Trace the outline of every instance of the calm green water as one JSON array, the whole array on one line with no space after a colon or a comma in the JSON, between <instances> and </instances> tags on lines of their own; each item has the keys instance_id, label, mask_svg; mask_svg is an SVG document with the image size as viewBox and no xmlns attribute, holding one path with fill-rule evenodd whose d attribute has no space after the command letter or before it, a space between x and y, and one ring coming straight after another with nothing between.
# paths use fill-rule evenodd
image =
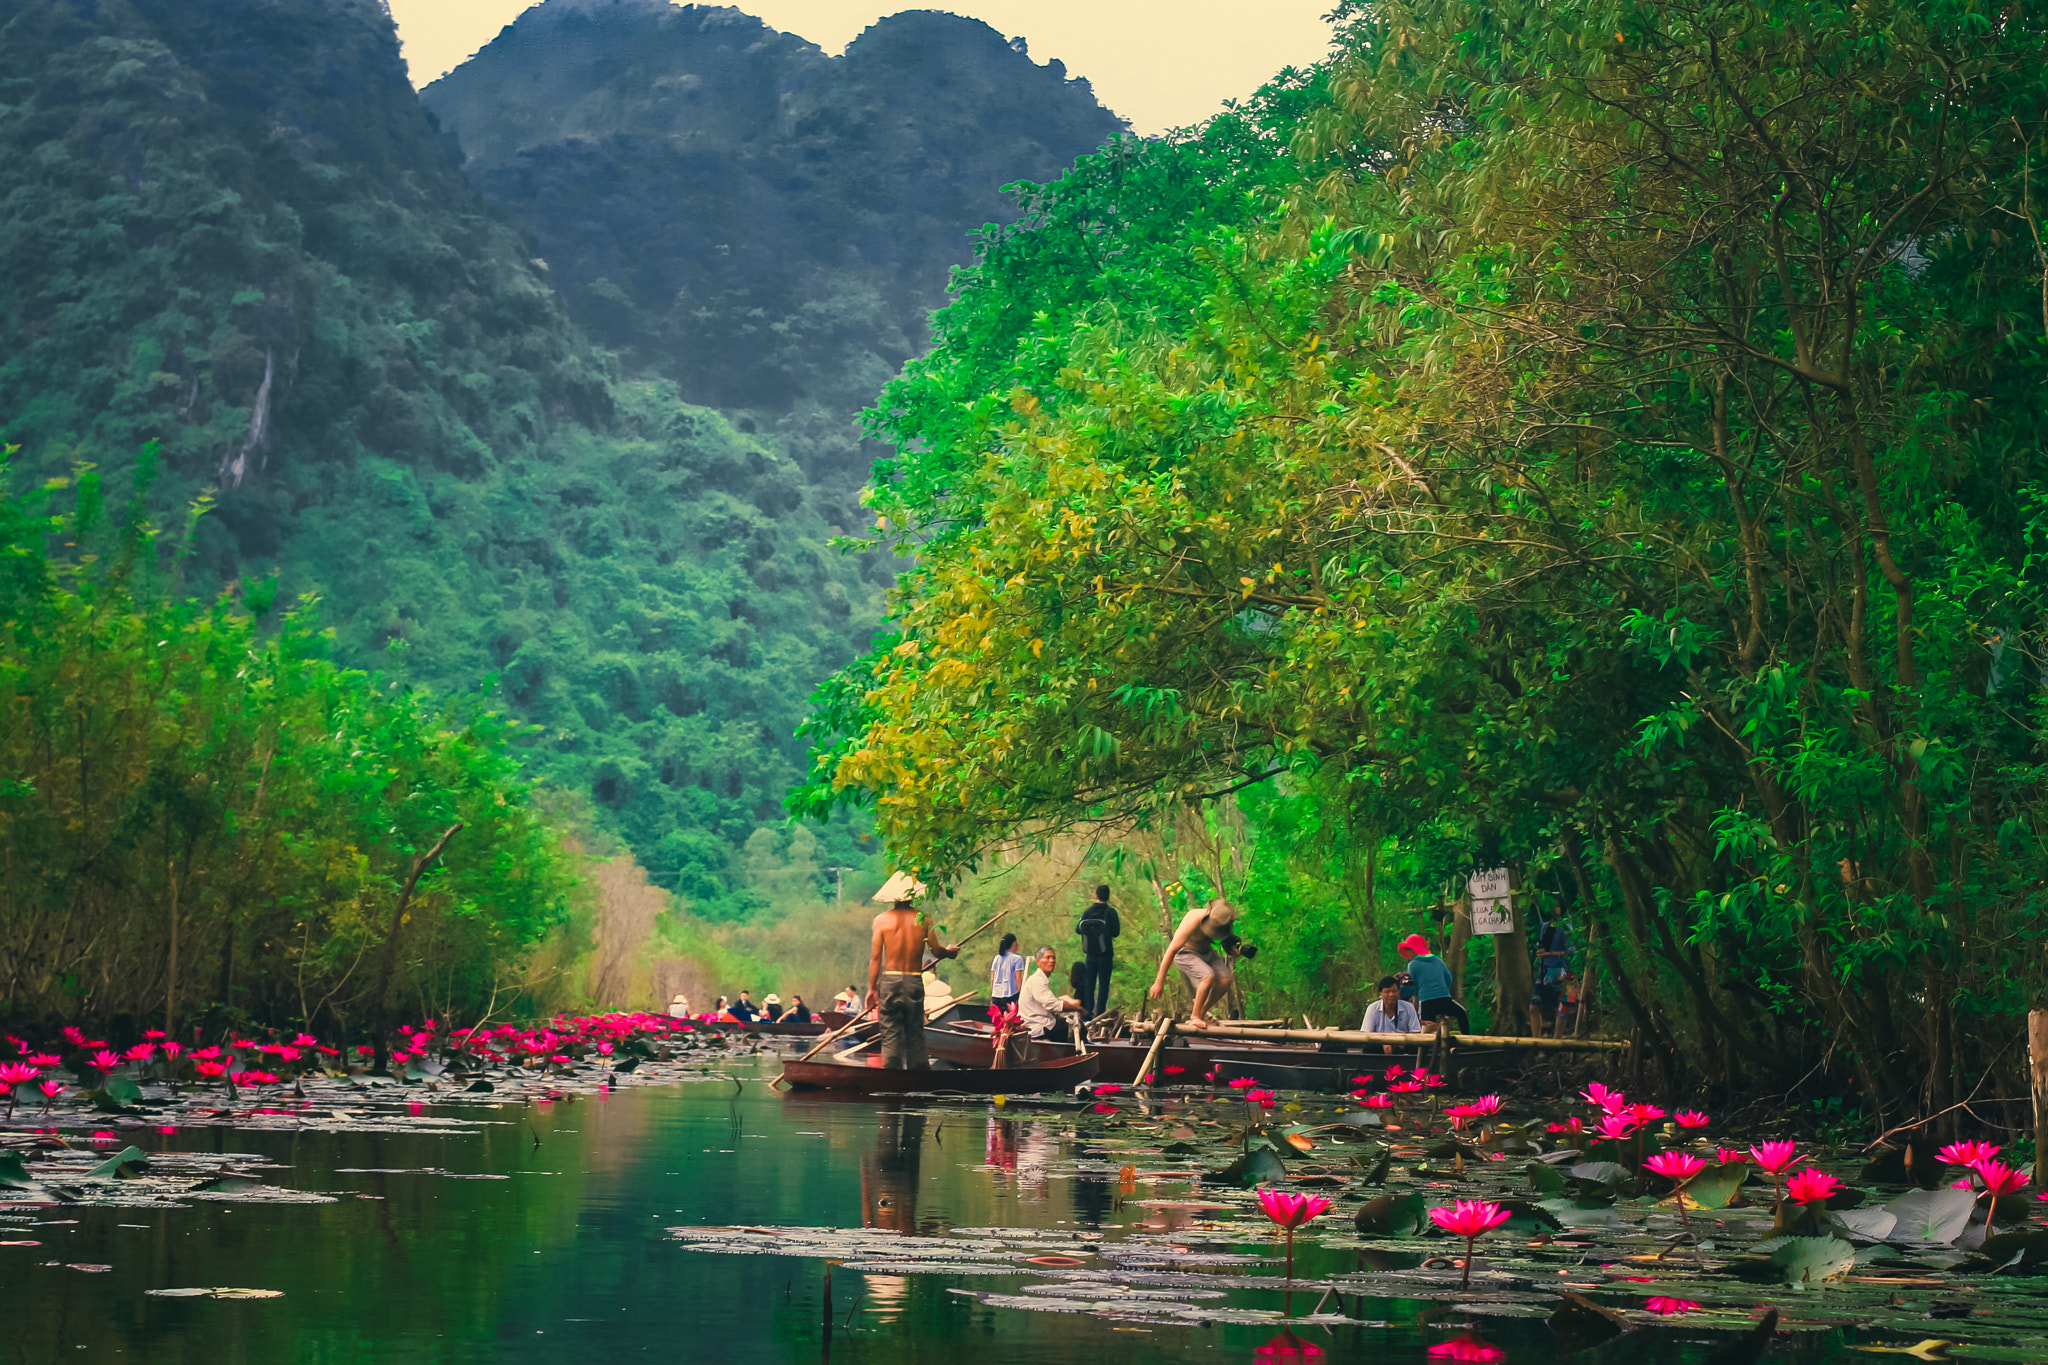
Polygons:
<instances>
[{"instance_id":1,"label":"calm green water","mask_svg":"<svg viewBox=\"0 0 2048 1365\"><path fill-rule=\"evenodd\" d=\"M500 1119L464 1136L195 1130L152 1139L158 1145L260 1154L291 1168L265 1174L270 1183L341 1196L331 1205L56 1210L0 1235L42 1239L41 1248L0 1247L0 1361L299 1362L571 1362L645 1359L744 1363L999 1362L1009 1365L1255 1358L1274 1332L1254 1327L1127 1326L1089 1317L989 1308L947 1291L950 1285L1017 1291L1030 1277L837 1276L829 1344L822 1329L822 1262L776 1257L712 1256L678 1247L662 1230L680 1224L879 1226L942 1236L949 1227L1102 1227L1112 1235L1152 1213L1115 1207L1111 1185L1043 1169L1075 1151L1067 1117L1005 1118L987 1105L886 1106L778 1093L755 1080L632 1090L538 1109L460 1110L463 1117ZM1330 1360L1423 1361L1462 1319L1439 1304L1350 1299L1346 1310L1391 1324L1308 1334ZM1490 1319L1478 1326L1514 1362L1554 1358L1543 1321ZM1704 1360L1710 1349L1674 1331L1630 1346L1631 1362ZM208 1285L283 1290L264 1302L148 1298L148 1289ZM1353 1269L1355 1254L1315 1251L1303 1259L1304 1274ZM1834 1353L1833 1341L1809 1335L1793 1354L1816 1360ZM1277 1295L1246 1291L1231 1296L1250 1307L1278 1307ZM346 1172L349 1168L438 1168L450 1174ZM67 1268L78 1263L111 1266L102 1274Z\"/></svg>"}]
</instances>

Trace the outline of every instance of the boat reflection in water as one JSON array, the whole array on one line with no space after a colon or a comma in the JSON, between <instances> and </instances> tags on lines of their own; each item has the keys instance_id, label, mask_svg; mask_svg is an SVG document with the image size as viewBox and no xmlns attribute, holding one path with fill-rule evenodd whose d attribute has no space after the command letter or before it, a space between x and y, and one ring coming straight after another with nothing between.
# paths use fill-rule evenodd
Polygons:
<instances>
[{"instance_id":1,"label":"boat reflection in water","mask_svg":"<svg viewBox=\"0 0 2048 1365\"><path fill-rule=\"evenodd\" d=\"M899 1110L878 1115L877 1140L872 1150L863 1155L861 1165L862 1227L893 1231L908 1235L919 1235L916 1206L921 1159L926 1133L926 1116L920 1112ZM936 1229L932 1235L943 1235L943 1229Z\"/></svg>"}]
</instances>

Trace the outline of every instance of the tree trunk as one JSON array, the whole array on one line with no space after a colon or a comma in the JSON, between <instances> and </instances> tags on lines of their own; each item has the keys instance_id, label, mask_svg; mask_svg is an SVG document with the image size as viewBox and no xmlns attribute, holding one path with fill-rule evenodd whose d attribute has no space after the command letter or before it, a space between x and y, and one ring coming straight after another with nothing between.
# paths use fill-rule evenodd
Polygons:
<instances>
[{"instance_id":1,"label":"tree trunk","mask_svg":"<svg viewBox=\"0 0 2048 1365\"><path fill-rule=\"evenodd\" d=\"M1510 897L1510 932L1495 936L1495 1035L1521 1038L1529 1035L1528 1020L1529 1002L1533 992L1533 971L1524 924L1523 896Z\"/></svg>"},{"instance_id":2,"label":"tree trunk","mask_svg":"<svg viewBox=\"0 0 2048 1365\"><path fill-rule=\"evenodd\" d=\"M2048 1187L2048 1009L2035 1009L2028 1016L2031 1087L2035 1126L2036 1154L2034 1168L2034 1184L2038 1187Z\"/></svg>"},{"instance_id":3,"label":"tree trunk","mask_svg":"<svg viewBox=\"0 0 2048 1365\"><path fill-rule=\"evenodd\" d=\"M375 1031L373 1072L384 1073L388 1068L390 1026L388 996L395 968L399 941L417 882L425 870L441 853L452 838L464 826L459 822L450 827L425 854L415 860L396 903L381 955L377 985L372 1002L372 1018Z\"/></svg>"}]
</instances>

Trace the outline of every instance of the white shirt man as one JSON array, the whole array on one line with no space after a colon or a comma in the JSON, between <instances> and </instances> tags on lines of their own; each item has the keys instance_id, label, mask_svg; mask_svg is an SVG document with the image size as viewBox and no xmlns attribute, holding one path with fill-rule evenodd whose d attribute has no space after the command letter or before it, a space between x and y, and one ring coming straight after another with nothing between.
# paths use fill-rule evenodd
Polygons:
<instances>
[{"instance_id":1,"label":"white shirt man","mask_svg":"<svg viewBox=\"0 0 2048 1365\"><path fill-rule=\"evenodd\" d=\"M1050 985L1050 973L1056 964L1056 954L1051 948L1040 949L1036 959L1036 968L1026 977L1018 1003L1019 1015L1026 1031L1034 1038L1044 1037L1059 1025L1064 1014L1080 1010L1079 1000L1059 996Z\"/></svg>"},{"instance_id":2,"label":"white shirt man","mask_svg":"<svg viewBox=\"0 0 2048 1365\"><path fill-rule=\"evenodd\" d=\"M1398 985L1393 977L1387 977L1381 983L1379 997L1368 1006L1360 1027L1362 1032L1397 1034L1420 1033L1424 1029L1417 1008L1413 1003L1400 999Z\"/></svg>"}]
</instances>

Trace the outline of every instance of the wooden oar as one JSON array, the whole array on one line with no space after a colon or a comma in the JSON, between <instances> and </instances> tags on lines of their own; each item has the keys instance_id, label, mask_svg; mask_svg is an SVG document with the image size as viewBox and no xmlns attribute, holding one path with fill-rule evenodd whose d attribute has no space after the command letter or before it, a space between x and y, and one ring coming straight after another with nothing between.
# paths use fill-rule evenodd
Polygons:
<instances>
[{"instance_id":1,"label":"wooden oar","mask_svg":"<svg viewBox=\"0 0 2048 1365\"><path fill-rule=\"evenodd\" d=\"M956 950L964 947L976 937L1010 912L1006 909L997 913L954 946Z\"/></svg>"}]
</instances>

